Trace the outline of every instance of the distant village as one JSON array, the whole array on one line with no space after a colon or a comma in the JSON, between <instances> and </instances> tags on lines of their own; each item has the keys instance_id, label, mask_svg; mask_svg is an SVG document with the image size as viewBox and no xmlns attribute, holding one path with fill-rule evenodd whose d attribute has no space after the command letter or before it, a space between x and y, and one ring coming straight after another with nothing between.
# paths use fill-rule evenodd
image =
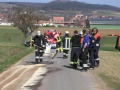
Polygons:
<instances>
[{"instance_id":1,"label":"distant village","mask_svg":"<svg viewBox=\"0 0 120 90\"><path fill-rule=\"evenodd\" d=\"M42 20L40 20L36 23L37 25L45 27L45 26L50 27L48 26L53 27L53 26L56 27L60 27L71 26L71 27L75 26L79 26L84 27L85 23L85 19L88 19L89 20L91 25L96 24L100 24L104 25L102 24L115 25L120 25L120 17L115 17L101 16L97 15L87 16L82 14L78 14L76 15L72 17L71 16L69 21L65 21L65 17L57 16L53 16L53 17L51 16L48 21ZM10 26L14 24L10 21L9 22L9 18L7 14L2 14L1 12L0 17L0 23L1 27L3 25Z\"/></svg>"}]
</instances>

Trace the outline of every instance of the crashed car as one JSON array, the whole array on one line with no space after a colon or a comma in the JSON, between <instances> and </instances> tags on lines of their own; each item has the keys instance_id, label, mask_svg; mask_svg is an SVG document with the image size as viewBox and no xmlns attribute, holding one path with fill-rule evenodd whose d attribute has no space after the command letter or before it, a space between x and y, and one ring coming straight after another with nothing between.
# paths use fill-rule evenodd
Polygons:
<instances>
[{"instance_id":1,"label":"crashed car","mask_svg":"<svg viewBox=\"0 0 120 90\"><path fill-rule=\"evenodd\" d=\"M46 40L51 46L51 48L56 48L56 41L53 34L54 32L57 33L59 33L55 30L49 30L45 32L44 35L44 36Z\"/></svg>"}]
</instances>

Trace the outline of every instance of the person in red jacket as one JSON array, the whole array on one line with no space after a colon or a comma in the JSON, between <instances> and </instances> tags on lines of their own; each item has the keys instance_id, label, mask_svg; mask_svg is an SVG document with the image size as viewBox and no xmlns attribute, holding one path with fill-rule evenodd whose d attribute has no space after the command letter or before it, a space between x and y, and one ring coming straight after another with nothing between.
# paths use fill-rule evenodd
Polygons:
<instances>
[{"instance_id":1,"label":"person in red jacket","mask_svg":"<svg viewBox=\"0 0 120 90\"><path fill-rule=\"evenodd\" d=\"M99 55L100 42L100 34L98 33L98 29L97 28L93 28L92 30L93 36L95 39L95 45L96 43L95 47L95 51L94 54L95 52L94 56L95 62L95 66L98 67L100 62L99 59L99 57L98 53Z\"/></svg>"}]
</instances>

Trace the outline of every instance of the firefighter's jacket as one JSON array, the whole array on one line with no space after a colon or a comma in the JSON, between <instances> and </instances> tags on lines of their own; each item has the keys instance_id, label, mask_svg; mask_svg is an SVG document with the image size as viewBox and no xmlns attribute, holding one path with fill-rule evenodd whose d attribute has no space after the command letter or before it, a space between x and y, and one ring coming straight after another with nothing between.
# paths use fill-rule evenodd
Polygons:
<instances>
[{"instance_id":1,"label":"firefighter's jacket","mask_svg":"<svg viewBox=\"0 0 120 90\"><path fill-rule=\"evenodd\" d=\"M61 38L59 34L55 34L54 37L56 41L57 42L61 42Z\"/></svg>"},{"instance_id":2,"label":"firefighter's jacket","mask_svg":"<svg viewBox=\"0 0 120 90\"><path fill-rule=\"evenodd\" d=\"M120 36L118 36L116 42L115 49L116 49L120 50Z\"/></svg>"},{"instance_id":3,"label":"firefighter's jacket","mask_svg":"<svg viewBox=\"0 0 120 90\"><path fill-rule=\"evenodd\" d=\"M96 34L92 36L94 36L96 45L96 49L99 49L100 47L100 34L96 33Z\"/></svg>"},{"instance_id":4,"label":"firefighter's jacket","mask_svg":"<svg viewBox=\"0 0 120 90\"><path fill-rule=\"evenodd\" d=\"M78 35L74 35L74 37L73 35L71 39L72 47L81 47L81 42L80 44L81 37Z\"/></svg>"},{"instance_id":5,"label":"firefighter's jacket","mask_svg":"<svg viewBox=\"0 0 120 90\"><path fill-rule=\"evenodd\" d=\"M95 46L96 48L96 44L95 39L92 35L90 38L89 36L89 50L91 51L95 51L96 50Z\"/></svg>"},{"instance_id":6,"label":"firefighter's jacket","mask_svg":"<svg viewBox=\"0 0 120 90\"><path fill-rule=\"evenodd\" d=\"M65 34L65 37L64 35L62 39L63 45L63 50L70 50L71 46L70 39L71 41L71 36L70 38L69 34Z\"/></svg>"},{"instance_id":7,"label":"firefighter's jacket","mask_svg":"<svg viewBox=\"0 0 120 90\"><path fill-rule=\"evenodd\" d=\"M43 35L37 36L39 35L37 35L33 37L33 41L34 45L36 45L40 47L43 47L44 48L46 44L46 41Z\"/></svg>"}]
</instances>

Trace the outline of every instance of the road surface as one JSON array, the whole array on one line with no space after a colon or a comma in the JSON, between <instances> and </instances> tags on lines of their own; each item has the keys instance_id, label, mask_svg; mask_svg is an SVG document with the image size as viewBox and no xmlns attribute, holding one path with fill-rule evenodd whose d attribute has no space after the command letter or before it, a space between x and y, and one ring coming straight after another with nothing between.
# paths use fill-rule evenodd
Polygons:
<instances>
[{"instance_id":1,"label":"road surface","mask_svg":"<svg viewBox=\"0 0 120 90\"><path fill-rule=\"evenodd\" d=\"M77 70L70 68L69 63L69 59L71 58L66 59L62 59L62 53L60 53L53 59L51 59L51 56L54 51L53 49L52 52L49 54L45 54L44 57L44 62L43 60L42 64L36 64L34 63L34 59L35 57L34 52L30 54L24 58L18 63L13 66L1 74L0 75L0 90L100 90L99 85L95 83L93 79L90 76L88 72L81 72L80 70L80 66Z\"/></svg>"}]
</instances>

